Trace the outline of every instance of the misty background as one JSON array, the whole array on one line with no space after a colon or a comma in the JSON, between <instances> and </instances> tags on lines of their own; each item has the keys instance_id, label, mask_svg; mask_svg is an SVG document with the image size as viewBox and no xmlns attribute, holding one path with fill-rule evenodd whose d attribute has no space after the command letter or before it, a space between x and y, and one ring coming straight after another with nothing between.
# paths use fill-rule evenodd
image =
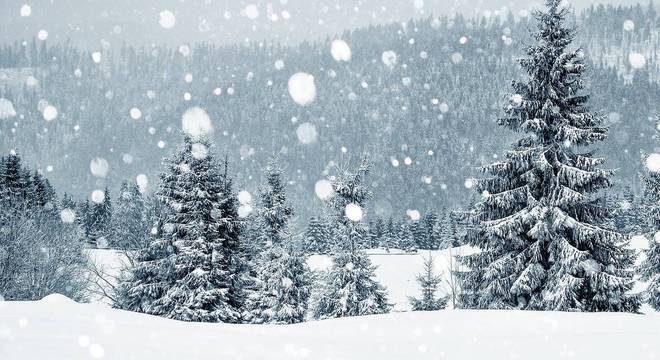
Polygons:
<instances>
[{"instance_id":1,"label":"misty background","mask_svg":"<svg viewBox=\"0 0 660 360\"><path fill-rule=\"evenodd\" d=\"M273 1L191 0L42 0L21 1L4 0L0 10L0 42L5 43L34 37L42 30L48 31L50 41L68 41L90 48L126 43L134 45L148 45L152 43L166 43L170 45L179 45L184 42L211 41L219 44L236 43L254 40L273 40L287 44L320 39L326 36L340 34L344 31L373 24L382 24L398 21L459 13L467 17L480 16L488 17L510 13L514 16L523 16L544 2L540 0L406 0L277 0ZM168 29L159 26L160 13L167 10L174 14L175 20L174 26ZM569 2L578 11L595 3L587 0L574 0ZM598 1L597 4L629 5L637 4L635 0ZM20 9L25 3L31 7L32 13L27 17L20 17Z\"/></svg>"}]
</instances>

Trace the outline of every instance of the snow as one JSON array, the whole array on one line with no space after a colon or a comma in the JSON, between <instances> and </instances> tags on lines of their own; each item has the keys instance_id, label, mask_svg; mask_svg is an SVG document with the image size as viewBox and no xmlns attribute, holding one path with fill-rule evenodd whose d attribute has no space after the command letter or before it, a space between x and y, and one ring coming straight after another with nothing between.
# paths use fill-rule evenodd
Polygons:
<instances>
[{"instance_id":1,"label":"snow","mask_svg":"<svg viewBox=\"0 0 660 360\"><path fill-rule=\"evenodd\" d=\"M646 64L646 60L643 54L635 52L631 52L629 55L629 61L631 66L635 69L640 69L644 68Z\"/></svg>"},{"instance_id":2,"label":"snow","mask_svg":"<svg viewBox=\"0 0 660 360\"><path fill-rule=\"evenodd\" d=\"M332 42L331 47L331 54L334 60L338 62L345 61L349 61L352 55L351 50L349 46L345 41L340 39L337 39Z\"/></svg>"},{"instance_id":3,"label":"snow","mask_svg":"<svg viewBox=\"0 0 660 360\"><path fill-rule=\"evenodd\" d=\"M92 60L94 63L98 64L100 63L102 59L102 55L100 52L96 51L91 54Z\"/></svg>"},{"instance_id":4,"label":"snow","mask_svg":"<svg viewBox=\"0 0 660 360\"><path fill-rule=\"evenodd\" d=\"M99 204L104 202L105 200L105 192L102 190L97 189L92 192L90 197L92 201L93 202Z\"/></svg>"},{"instance_id":5,"label":"snow","mask_svg":"<svg viewBox=\"0 0 660 360\"><path fill-rule=\"evenodd\" d=\"M334 192L331 181L324 179L318 180L315 184L314 190L317 197L322 200L326 200L333 196Z\"/></svg>"},{"instance_id":6,"label":"snow","mask_svg":"<svg viewBox=\"0 0 660 360\"><path fill-rule=\"evenodd\" d=\"M414 210L408 209L406 212L407 216L413 221L419 221L421 217L419 210Z\"/></svg>"},{"instance_id":7,"label":"snow","mask_svg":"<svg viewBox=\"0 0 660 360\"><path fill-rule=\"evenodd\" d=\"M625 31L629 31L629 32L634 30L635 28L635 24L632 20L628 19L629 20L625 20L623 24L623 27Z\"/></svg>"},{"instance_id":8,"label":"snow","mask_svg":"<svg viewBox=\"0 0 660 360\"><path fill-rule=\"evenodd\" d=\"M43 109L42 113L44 120L49 121L51 121L57 118L58 114L58 109L51 105L46 105Z\"/></svg>"},{"instance_id":9,"label":"snow","mask_svg":"<svg viewBox=\"0 0 660 360\"><path fill-rule=\"evenodd\" d=\"M192 107L185 112L182 117L182 129L186 134L194 139L198 139L204 137L213 133L213 125L206 111L198 107Z\"/></svg>"},{"instance_id":10,"label":"snow","mask_svg":"<svg viewBox=\"0 0 660 360\"><path fill-rule=\"evenodd\" d=\"M99 178L105 178L107 175L109 171L109 164L107 160L103 158L98 157L91 160L89 165L92 175Z\"/></svg>"},{"instance_id":11,"label":"snow","mask_svg":"<svg viewBox=\"0 0 660 360\"><path fill-rule=\"evenodd\" d=\"M243 190L238 193L238 200L241 205L246 205L251 203L253 198L252 199L252 195L248 192L249 191Z\"/></svg>"},{"instance_id":12,"label":"snow","mask_svg":"<svg viewBox=\"0 0 660 360\"><path fill-rule=\"evenodd\" d=\"M193 158L198 159L198 160L206 158L208 154L208 149L204 144L198 143L193 143L191 147L191 153L193 157Z\"/></svg>"},{"instance_id":13,"label":"snow","mask_svg":"<svg viewBox=\"0 0 660 360\"><path fill-rule=\"evenodd\" d=\"M359 204L353 203L349 203L345 208L345 215L348 219L352 221L357 222L361 221L363 217L363 211Z\"/></svg>"},{"instance_id":14,"label":"snow","mask_svg":"<svg viewBox=\"0 0 660 360\"><path fill-rule=\"evenodd\" d=\"M133 120L137 120L141 118L142 114L141 110L135 107L132 107L129 112L130 116Z\"/></svg>"},{"instance_id":15,"label":"snow","mask_svg":"<svg viewBox=\"0 0 660 360\"><path fill-rule=\"evenodd\" d=\"M238 214L240 218L245 218L249 216L252 212L253 211L253 207L249 204L243 204L245 205L240 205L238 209Z\"/></svg>"},{"instance_id":16,"label":"snow","mask_svg":"<svg viewBox=\"0 0 660 360\"><path fill-rule=\"evenodd\" d=\"M291 76L288 81L288 90L291 97L298 105L305 106L310 104L316 99L316 88L313 75L303 72L298 72Z\"/></svg>"},{"instance_id":17,"label":"snow","mask_svg":"<svg viewBox=\"0 0 660 360\"><path fill-rule=\"evenodd\" d=\"M317 321L294 325L243 325L182 322L90 304L78 304L58 297L32 302L6 302L0 306L0 331L3 359L139 359L143 360L196 359L345 359L520 359L532 357L539 360L569 358L585 360L632 359L655 359L660 351L660 316L613 313L582 313L451 310L431 312L412 312Z\"/></svg>"},{"instance_id":18,"label":"snow","mask_svg":"<svg viewBox=\"0 0 660 360\"><path fill-rule=\"evenodd\" d=\"M138 174L136 177L136 183L141 194L142 193L146 193L148 186L148 179L147 175L143 174Z\"/></svg>"},{"instance_id":19,"label":"snow","mask_svg":"<svg viewBox=\"0 0 660 360\"><path fill-rule=\"evenodd\" d=\"M76 214L74 210L67 208L64 209L60 211L60 218L63 223L72 223L74 222L76 218Z\"/></svg>"},{"instance_id":20,"label":"snow","mask_svg":"<svg viewBox=\"0 0 660 360\"><path fill-rule=\"evenodd\" d=\"M463 59L463 57L461 53L455 52L457 53L453 53L450 58L452 62L452 63L456 64L460 63Z\"/></svg>"},{"instance_id":21,"label":"snow","mask_svg":"<svg viewBox=\"0 0 660 360\"><path fill-rule=\"evenodd\" d=\"M159 13L159 25L165 29L170 29L174 27L176 23L176 18L174 14L169 10L164 10Z\"/></svg>"},{"instance_id":22,"label":"snow","mask_svg":"<svg viewBox=\"0 0 660 360\"><path fill-rule=\"evenodd\" d=\"M28 17L31 15L32 11L31 7L27 4L24 4L20 9L20 13L21 17Z\"/></svg>"},{"instance_id":23,"label":"snow","mask_svg":"<svg viewBox=\"0 0 660 360\"><path fill-rule=\"evenodd\" d=\"M297 137L300 142L301 143L306 145L316 143L318 135L317 131L316 126L308 122L304 122L306 123L302 123L297 127L296 132Z\"/></svg>"},{"instance_id":24,"label":"snow","mask_svg":"<svg viewBox=\"0 0 660 360\"><path fill-rule=\"evenodd\" d=\"M13 117L17 115L16 111L11 101L5 98L0 98L0 120L8 119Z\"/></svg>"},{"instance_id":25,"label":"snow","mask_svg":"<svg viewBox=\"0 0 660 360\"><path fill-rule=\"evenodd\" d=\"M392 68L396 65L397 61L397 55L393 50L389 50L382 53L381 59L384 64L389 67Z\"/></svg>"},{"instance_id":26,"label":"snow","mask_svg":"<svg viewBox=\"0 0 660 360\"><path fill-rule=\"evenodd\" d=\"M257 19L259 16L259 10L257 6L253 4L250 4L245 7L243 11L245 15L248 19L253 20Z\"/></svg>"},{"instance_id":27,"label":"snow","mask_svg":"<svg viewBox=\"0 0 660 360\"><path fill-rule=\"evenodd\" d=\"M660 154L656 153L651 153L647 158L645 162L645 165L649 171L654 172L660 172Z\"/></svg>"},{"instance_id":28,"label":"snow","mask_svg":"<svg viewBox=\"0 0 660 360\"><path fill-rule=\"evenodd\" d=\"M37 35L38 39L42 41L45 41L48 37L49 34L48 33L46 30L40 30Z\"/></svg>"}]
</instances>

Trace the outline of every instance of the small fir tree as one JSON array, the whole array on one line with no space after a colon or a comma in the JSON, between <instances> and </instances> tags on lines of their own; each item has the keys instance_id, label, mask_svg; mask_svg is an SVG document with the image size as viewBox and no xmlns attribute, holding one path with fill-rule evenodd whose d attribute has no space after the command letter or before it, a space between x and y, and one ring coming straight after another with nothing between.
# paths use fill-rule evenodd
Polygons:
<instances>
[{"instance_id":1,"label":"small fir tree","mask_svg":"<svg viewBox=\"0 0 660 360\"><path fill-rule=\"evenodd\" d=\"M442 281L442 277L434 273L434 257L430 251L424 262L424 268L423 273L419 274L416 279L420 287L421 298L409 297L409 300L413 311L432 311L444 309L447 305L448 297L438 297L437 294L440 285Z\"/></svg>"}]
</instances>

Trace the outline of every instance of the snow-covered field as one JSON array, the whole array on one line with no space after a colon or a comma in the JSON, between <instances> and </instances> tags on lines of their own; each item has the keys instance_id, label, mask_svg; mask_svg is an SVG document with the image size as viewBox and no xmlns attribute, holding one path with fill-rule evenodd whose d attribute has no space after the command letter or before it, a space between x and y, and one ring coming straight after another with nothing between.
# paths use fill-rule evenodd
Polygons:
<instances>
[{"instance_id":1,"label":"snow-covered field","mask_svg":"<svg viewBox=\"0 0 660 360\"><path fill-rule=\"evenodd\" d=\"M39 302L0 302L0 360L63 359L326 359L576 359L660 359L660 314L576 313L505 311L447 310L435 312L404 312L385 315L309 322L290 326L187 323L113 309L102 303L79 304L59 295L51 295ZM377 267L377 278L388 288L390 300L398 311L408 310L407 295L417 295L415 276L422 268L422 262L428 251L417 254L387 254L372 249L369 256ZM113 275L117 274L122 254L109 250L93 250L88 254L99 267ZM434 252L436 270L448 273L449 250ZM313 269L322 270L330 265L329 257L316 255L307 261ZM451 251L466 253L470 249L460 248Z\"/></svg>"},{"instance_id":2,"label":"snow-covered field","mask_svg":"<svg viewBox=\"0 0 660 360\"><path fill-rule=\"evenodd\" d=\"M58 359L106 359L135 360L198 359L360 359L578 359L583 360L660 359L660 314L651 315L529 312L509 311L472 311L450 310L434 312L412 312L311 322L289 326L188 323L112 309L102 304L78 304L58 295L52 295L39 302L0 302L0 360Z\"/></svg>"}]
</instances>

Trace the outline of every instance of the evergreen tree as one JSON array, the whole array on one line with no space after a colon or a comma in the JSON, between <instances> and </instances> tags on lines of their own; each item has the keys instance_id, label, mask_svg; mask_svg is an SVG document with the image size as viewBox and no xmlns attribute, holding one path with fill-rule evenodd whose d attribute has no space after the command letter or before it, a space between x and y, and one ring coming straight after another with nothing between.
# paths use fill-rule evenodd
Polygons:
<instances>
[{"instance_id":1,"label":"evergreen tree","mask_svg":"<svg viewBox=\"0 0 660 360\"><path fill-rule=\"evenodd\" d=\"M438 237L440 240L440 249L445 249L454 247L458 246L458 238L455 223L451 211L446 211L442 219L436 224Z\"/></svg>"},{"instance_id":2,"label":"evergreen tree","mask_svg":"<svg viewBox=\"0 0 660 360\"><path fill-rule=\"evenodd\" d=\"M397 238L398 238L397 248L404 251L409 252L415 252L417 248L415 242L414 234L411 229L412 224L416 224L417 222L410 223L400 222L398 229L398 234Z\"/></svg>"},{"instance_id":3,"label":"evergreen tree","mask_svg":"<svg viewBox=\"0 0 660 360\"><path fill-rule=\"evenodd\" d=\"M146 242L148 238L149 228L148 224L145 218L145 209L144 200L136 183L128 184L125 180L121 186L117 200L113 209L113 213L111 219L112 235L110 243L112 247L117 249L132 250L140 249L146 246Z\"/></svg>"},{"instance_id":4,"label":"evergreen tree","mask_svg":"<svg viewBox=\"0 0 660 360\"><path fill-rule=\"evenodd\" d=\"M243 300L236 298L239 293L236 288L240 260L236 257L241 225L237 213L236 199L231 190L231 184L227 177L226 162L224 176L212 155L210 141L203 137L193 139L185 134L183 143L166 163L166 170L161 177L161 184L158 194L161 202L167 207L161 233L151 240L147 248L140 250L135 266L125 274L119 286L117 307L185 321L226 322L236 322L241 318L237 304ZM206 156L200 156L199 146L207 150L202 152Z\"/></svg>"},{"instance_id":5,"label":"evergreen tree","mask_svg":"<svg viewBox=\"0 0 660 360\"><path fill-rule=\"evenodd\" d=\"M384 223L382 217L376 217L376 219L371 221L369 226L368 235L367 235L369 247L374 249L380 247L381 245L384 228Z\"/></svg>"},{"instance_id":6,"label":"evergreen tree","mask_svg":"<svg viewBox=\"0 0 660 360\"><path fill-rule=\"evenodd\" d=\"M275 323L286 324L302 322L305 317L310 290L310 278L304 257L294 250L288 225L293 214L293 210L286 200L285 186L282 177L282 171L276 162L272 161L265 170L266 184L260 189L260 202L258 210L258 218L261 224L261 242L266 247L257 266L257 290L251 294L251 309L249 317L252 322L259 323Z\"/></svg>"},{"instance_id":7,"label":"evergreen tree","mask_svg":"<svg viewBox=\"0 0 660 360\"><path fill-rule=\"evenodd\" d=\"M304 235L303 246L306 253L311 254L326 254L330 251L328 242L331 236L331 232L325 220L321 217L311 217Z\"/></svg>"},{"instance_id":8,"label":"evergreen tree","mask_svg":"<svg viewBox=\"0 0 660 360\"><path fill-rule=\"evenodd\" d=\"M647 169L645 173L641 176L645 189L646 198L649 204L654 203L653 207L649 207L646 216L651 219L650 224L654 230L654 233L650 234L649 247L645 252L646 258L639 266L639 272L642 280L648 282L648 286L644 294L646 300L655 310L660 311L660 207L658 207L658 201L660 201L660 173ZM644 163L648 163L649 155L644 154L643 157Z\"/></svg>"},{"instance_id":9,"label":"evergreen tree","mask_svg":"<svg viewBox=\"0 0 660 360\"><path fill-rule=\"evenodd\" d=\"M108 187L106 185L103 201L99 203L93 202L90 207L90 228L88 241L91 247L107 248L112 237L112 229L111 225L112 217L112 202Z\"/></svg>"},{"instance_id":10,"label":"evergreen tree","mask_svg":"<svg viewBox=\"0 0 660 360\"><path fill-rule=\"evenodd\" d=\"M320 298L314 309L314 317L318 319L386 313L390 311L391 306L388 302L385 288L375 280L375 268L366 254L356 246L355 241L364 233L363 216L366 203L371 195L364 182L369 170L369 165L366 158L355 172L341 171L332 183L335 195L330 199L329 206L334 213L333 224L339 242L345 244L342 248L347 249L338 253L332 257L333 263L324 281L324 287Z\"/></svg>"},{"instance_id":11,"label":"evergreen tree","mask_svg":"<svg viewBox=\"0 0 660 360\"><path fill-rule=\"evenodd\" d=\"M426 233L426 245L425 249L434 250L438 250L440 247L441 240L437 231L438 214L431 212L425 215L423 221L423 226Z\"/></svg>"},{"instance_id":12,"label":"evergreen tree","mask_svg":"<svg viewBox=\"0 0 660 360\"><path fill-rule=\"evenodd\" d=\"M591 151L579 152L579 148L606 139L606 128L602 127L603 117L589 112L586 104L589 97L582 95L584 67L581 50L567 50L574 37L574 31L563 26L568 12L560 0L546 0L547 11L535 13L539 28L535 35L536 43L526 49L527 56L519 61L527 76L526 82L513 82L514 94L505 109L506 117L498 121L505 127L525 134L499 162L483 167L490 177L479 180L475 189L483 197L473 211L474 226L467 237L468 244L482 249L479 253L458 258L469 269L460 273L463 291L461 301L463 307L482 308L590 311L638 311L639 297L628 293L633 287L631 268L635 257L634 251L626 248L627 239L617 232L603 226L609 214L597 195L598 190L610 187L612 171L600 169L603 159L593 157Z\"/></svg>"},{"instance_id":13,"label":"evergreen tree","mask_svg":"<svg viewBox=\"0 0 660 360\"><path fill-rule=\"evenodd\" d=\"M430 240L423 221L413 221L409 223L409 228L412 235L416 250L417 249L421 249L430 250Z\"/></svg>"},{"instance_id":14,"label":"evergreen tree","mask_svg":"<svg viewBox=\"0 0 660 360\"><path fill-rule=\"evenodd\" d=\"M448 297L437 297L436 295L443 278L435 274L434 269L434 259L430 251L428 256L424 261L424 271L415 278L420 286L421 298L408 297L413 311L432 311L444 309L447 305Z\"/></svg>"}]
</instances>

